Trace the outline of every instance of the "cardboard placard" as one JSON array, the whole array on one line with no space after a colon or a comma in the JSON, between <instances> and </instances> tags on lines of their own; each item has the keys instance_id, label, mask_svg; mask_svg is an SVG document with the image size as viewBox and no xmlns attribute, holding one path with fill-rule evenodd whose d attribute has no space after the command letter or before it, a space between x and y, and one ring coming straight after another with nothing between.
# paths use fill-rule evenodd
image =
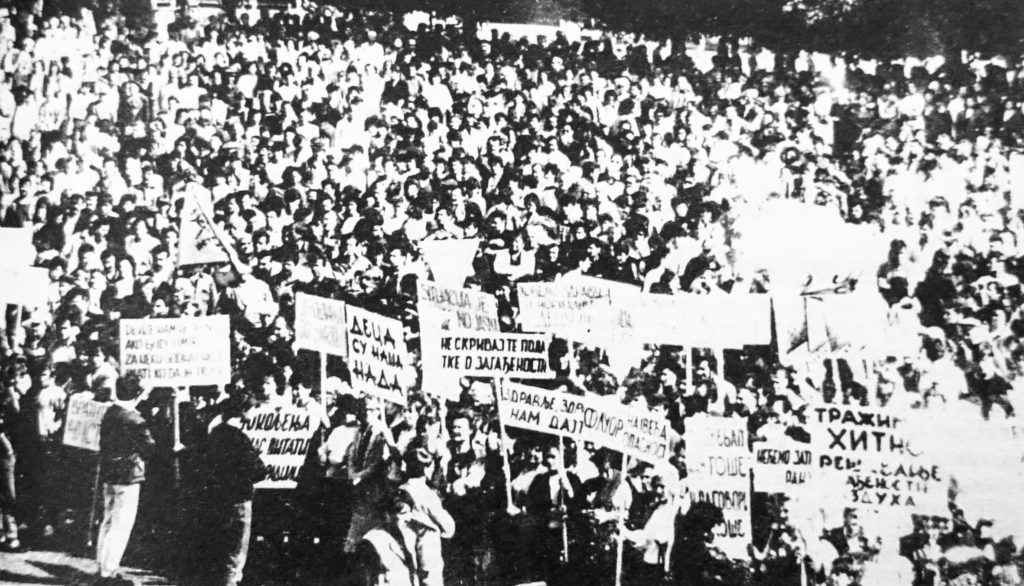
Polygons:
<instances>
[{"instance_id":1,"label":"cardboard placard","mask_svg":"<svg viewBox=\"0 0 1024 586\"><path fill-rule=\"evenodd\" d=\"M695 502L709 502L722 510L726 522L714 528L714 544L732 559L747 559L752 536L750 497L750 477L751 461L746 418L723 418L704 415L688 418L686 431L688 478L689 486Z\"/></svg>"},{"instance_id":2,"label":"cardboard placard","mask_svg":"<svg viewBox=\"0 0 1024 586\"><path fill-rule=\"evenodd\" d=\"M103 417L111 404L102 402L94 401L83 395L69 397L64 431L63 444L67 446L98 452L100 448L100 430Z\"/></svg>"},{"instance_id":3,"label":"cardboard placard","mask_svg":"<svg viewBox=\"0 0 1024 586\"><path fill-rule=\"evenodd\" d=\"M353 306L348 306L346 312L348 363L353 390L403 405L407 404L406 390L400 382L402 372L408 360L404 337L404 330L400 321L382 316Z\"/></svg>"},{"instance_id":4,"label":"cardboard placard","mask_svg":"<svg viewBox=\"0 0 1024 586\"><path fill-rule=\"evenodd\" d=\"M924 514L943 514L947 511L947 479L944 471L925 451L925 447L912 442L905 418L916 414L894 412L886 409L835 405L819 405L808 409L808 429L811 435L816 468L841 473L845 487L842 496L843 505L871 510L908 509Z\"/></svg>"},{"instance_id":5,"label":"cardboard placard","mask_svg":"<svg viewBox=\"0 0 1024 586\"><path fill-rule=\"evenodd\" d=\"M44 268L10 265L0 265L0 304L5 303L30 308L38 307L44 305L50 297L51 282L48 269Z\"/></svg>"},{"instance_id":6,"label":"cardboard placard","mask_svg":"<svg viewBox=\"0 0 1024 586\"><path fill-rule=\"evenodd\" d=\"M228 315L214 315L213 316L157 319L120 319L120 361L122 373L135 372L139 374L144 383L157 386L217 385L229 383L231 374L230 351L230 327Z\"/></svg>"},{"instance_id":7,"label":"cardboard placard","mask_svg":"<svg viewBox=\"0 0 1024 586\"><path fill-rule=\"evenodd\" d=\"M260 454L260 458L269 469L268 478L254 485L258 489L294 489L298 475L309 450L310 443L316 430L311 416L308 411L300 409L279 410L271 407L263 407L258 410L250 420L243 423L242 429Z\"/></svg>"},{"instance_id":8,"label":"cardboard placard","mask_svg":"<svg viewBox=\"0 0 1024 586\"><path fill-rule=\"evenodd\" d=\"M548 350L550 339L546 334L517 334L513 333L453 331L441 332L439 336L431 336L438 346L436 354L440 359L439 372L463 376L498 376L528 379L554 379L555 373L550 367Z\"/></svg>"},{"instance_id":9,"label":"cardboard placard","mask_svg":"<svg viewBox=\"0 0 1024 586\"><path fill-rule=\"evenodd\" d=\"M347 355L348 349L346 337L346 304L341 301L314 296L299 292L296 297L295 314L295 347L341 356Z\"/></svg>"}]
</instances>

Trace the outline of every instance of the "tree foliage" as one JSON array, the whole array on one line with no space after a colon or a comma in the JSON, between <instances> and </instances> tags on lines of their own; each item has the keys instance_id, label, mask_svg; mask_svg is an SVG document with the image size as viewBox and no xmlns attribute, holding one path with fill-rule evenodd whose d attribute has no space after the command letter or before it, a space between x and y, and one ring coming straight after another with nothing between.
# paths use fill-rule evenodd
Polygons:
<instances>
[{"instance_id":1,"label":"tree foliage","mask_svg":"<svg viewBox=\"0 0 1024 586\"><path fill-rule=\"evenodd\" d=\"M468 17L475 21L491 19L505 21L553 22L559 18L596 19L608 28L642 32L660 38L681 38L698 33L750 37L762 45L779 50L810 49L872 57L893 58L908 55L923 56L941 54L951 55L963 50L989 55L1000 54L1014 56L1024 49L1024 3L1019 0L639 0L634 2L620 0L391 0L405 9L422 9Z\"/></svg>"}]
</instances>

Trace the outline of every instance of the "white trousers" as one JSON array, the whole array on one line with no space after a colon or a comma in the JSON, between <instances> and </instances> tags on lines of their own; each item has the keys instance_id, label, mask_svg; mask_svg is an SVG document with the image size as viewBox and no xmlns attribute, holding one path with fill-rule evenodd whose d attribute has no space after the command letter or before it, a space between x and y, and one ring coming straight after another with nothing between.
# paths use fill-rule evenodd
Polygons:
<instances>
[{"instance_id":1,"label":"white trousers","mask_svg":"<svg viewBox=\"0 0 1024 586\"><path fill-rule=\"evenodd\" d=\"M103 487L104 504L103 521L100 527L97 542L97 559L100 577L109 577L116 574L127 546L136 518L141 484L120 485L105 483Z\"/></svg>"}]
</instances>

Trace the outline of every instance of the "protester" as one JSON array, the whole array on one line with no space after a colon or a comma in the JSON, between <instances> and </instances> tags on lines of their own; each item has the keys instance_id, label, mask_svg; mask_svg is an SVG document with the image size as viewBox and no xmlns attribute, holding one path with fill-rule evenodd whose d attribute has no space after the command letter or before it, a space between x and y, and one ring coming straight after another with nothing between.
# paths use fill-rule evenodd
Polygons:
<instances>
[{"instance_id":1,"label":"protester","mask_svg":"<svg viewBox=\"0 0 1024 586\"><path fill-rule=\"evenodd\" d=\"M980 402L982 417L1015 415L1023 323L1019 114L1013 105L1020 67L960 71L854 60L770 59L725 42L714 59L686 44L599 29L572 40L562 33L531 41L504 34L465 35L461 26L439 20L409 27L395 14L296 3L283 12L244 5L203 23L182 21L171 34L135 35L121 20L76 12L6 32L0 86L0 225L31 227L37 267L46 268L51 282L38 307L7 310L3 343L5 399L0 439L6 545L20 547L9 506L32 502L17 520L44 536L62 499L40 494L40 469L71 459L52 458L66 397L82 392L102 401L128 387L118 345L120 320L227 315L231 321L232 383L214 391L192 387L187 405L196 411L181 457L213 449L239 413L225 409L250 392L274 408L298 406L324 427L323 474L339 514L331 530L349 554L375 547L372 579L435 582L442 565L427 565L403 542L440 547L448 584L489 582L512 554L548 561L535 578L573 577L577 555L569 555L569 572L557 572L561 552L575 553L577 536L561 539L578 508L628 509L627 527L643 551L639 573L657 581L667 556L672 574L700 583L733 579L708 537L719 515L703 506L686 510L687 446L679 440L692 416L745 417L752 438L781 426L786 436L801 436L812 399L937 412ZM495 297L502 331L523 331L518 284L580 276L605 278L659 295L798 292L879 296L901 343L870 350L864 369L855 348L840 357L811 348L749 347L719 355L652 343L624 368L613 368L615 349L555 337L559 374L550 391L603 396L667 417L673 429L673 470L635 465L629 481L617 477L621 463L590 466L585 445L564 462L556 450L532 450L551 439L525 432L505 446L488 384L475 380L438 382L427 378L416 283L445 273L423 246L479 237L458 284ZM299 293L332 298L403 322L410 358L406 407L363 397L357 410L314 382L315 355L295 347L295 304ZM784 202L810 207L870 234L853 248L868 255L869 241L882 243L867 272L848 278L836 253L824 282L767 266L746 266L743 221ZM128 503L142 476L111 476L109 454L100 453L113 507L105 507L100 574L114 575L131 528ZM409 510L446 510L455 523L414 524L395 502L387 523L379 508L388 489L413 476L417 485ZM325 374L349 389L358 377L346 360L329 355ZM513 540L525 551L506 552L495 529L512 513L508 524L538 538ZM763 564L792 578L796 546ZM858 540L844 530L828 534L843 554ZM173 437L166 411L154 420L154 436ZM528 462L504 468L501 450L514 450ZM860 569L843 560L833 574L853 577ZM756 525L786 524L767 513ZM436 489L444 507L425 507ZM806 248L823 250L837 232ZM771 251L781 262L801 251ZM111 410L135 423L125 404ZM17 442L30 418L37 428ZM359 426L344 424L352 410Z\"/></svg>"},{"instance_id":2,"label":"protester","mask_svg":"<svg viewBox=\"0 0 1024 586\"><path fill-rule=\"evenodd\" d=\"M204 478L203 509L207 522L208 553L214 558L202 575L219 577L215 583L236 586L241 582L248 552L251 533L254 484L266 478L268 471L249 439L241 430L243 424L250 421L258 404L252 396L239 394L234 396L225 407L222 422L210 432L205 444L200 471Z\"/></svg>"},{"instance_id":3,"label":"protester","mask_svg":"<svg viewBox=\"0 0 1024 586\"><path fill-rule=\"evenodd\" d=\"M433 476L434 458L425 447L411 447L405 457L405 469L406 479L399 489L410 495L414 510L425 521L431 522L418 537L415 548L416 562L419 583L425 586L439 586L443 584L443 570L442 539L450 539L454 534L456 529L454 519L444 509L438 493L426 483Z\"/></svg>"},{"instance_id":4,"label":"protester","mask_svg":"<svg viewBox=\"0 0 1024 586\"><path fill-rule=\"evenodd\" d=\"M358 548L357 558L361 577L360 583L367 586L376 585L412 586L418 583L416 549L416 541L422 528L417 522L411 496L407 493L400 491L394 495L381 501L386 508L384 513L386 520L379 528L372 529L363 536Z\"/></svg>"},{"instance_id":5,"label":"protester","mask_svg":"<svg viewBox=\"0 0 1024 586\"><path fill-rule=\"evenodd\" d=\"M20 411L20 399L14 390L6 370L4 375L2 403L0 401L0 465L2 465L2 509L0 509L0 521L2 525L3 548L10 551L18 551L21 547L18 530L18 522L16 516L17 494L15 469L17 456L11 440L10 430Z\"/></svg>"},{"instance_id":6,"label":"protester","mask_svg":"<svg viewBox=\"0 0 1024 586\"><path fill-rule=\"evenodd\" d=\"M119 378L116 387L116 400L104 416L100 434L100 478L103 488L103 519L97 539L97 557L100 579L109 584L131 584L130 580L119 575L120 564L135 524L141 486L146 478L146 461L151 458L154 442L143 418L135 409L139 402L145 398L145 391L137 377L129 374Z\"/></svg>"}]
</instances>

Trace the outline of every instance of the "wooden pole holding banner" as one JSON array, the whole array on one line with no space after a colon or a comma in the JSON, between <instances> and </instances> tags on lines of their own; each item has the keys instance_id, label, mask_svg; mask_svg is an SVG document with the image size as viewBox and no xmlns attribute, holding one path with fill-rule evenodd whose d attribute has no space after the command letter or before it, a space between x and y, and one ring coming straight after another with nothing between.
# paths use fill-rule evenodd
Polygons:
<instances>
[{"instance_id":1,"label":"wooden pole holding banner","mask_svg":"<svg viewBox=\"0 0 1024 586\"><path fill-rule=\"evenodd\" d=\"M615 507L619 508L617 516L617 534L615 576L615 586L621 586L621 582L623 570L623 562L625 535L625 521L626 511L618 507L618 502ZM622 453L622 460L620 468L620 488L625 481L628 467L628 456Z\"/></svg>"},{"instance_id":2,"label":"wooden pole holding banner","mask_svg":"<svg viewBox=\"0 0 1024 586\"><path fill-rule=\"evenodd\" d=\"M99 452L97 454L92 495L90 506L89 519L86 529L87 533L86 538L86 551L87 555L92 555L92 549L95 545L94 538L94 526L97 514L97 501L99 497L100 484L101 462Z\"/></svg>"},{"instance_id":3,"label":"wooden pole holding banner","mask_svg":"<svg viewBox=\"0 0 1024 586\"><path fill-rule=\"evenodd\" d=\"M685 382L687 391L685 392L689 393L692 386L693 374L693 349L686 345L683 349L685 357Z\"/></svg>"},{"instance_id":4,"label":"wooden pole holding banner","mask_svg":"<svg viewBox=\"0 0 1024 586\"><path fill-rule=\"evenodd\" d=\"M719 379L724 379L724 349L720 347L713 350L716 362L716 373Z\"/></svg>"},{"instance_id":5,"label":"wooden pole holding banner","mask_svg":"<svg viewBox=\"0 0 1024 586\"><path fill-rule=\"evenodd\" d=\"M22 327L23 312L24 308L20 305L15 305L16 311L13 335L11 336L12 348L18 344L19 344L18 336ZM19 343L23 346L24 342L23 341ZM20 351L19 347L18 351Z\"/></svg>"},{"instance_id":6,"label":"wooden pole holding banner","mask_svg":"<svg viewBox=\"0 0 1024 586\"><path fill-rule=\"evenodd\" d=\"M877 378L875 375L872 363L866 358L862 358L861 362L863 365L865 377L865 390L868 406L876 406L878 401L877 384Z\"/></svg>"},{"instance_id":7,"label":"wooden pole holding banner","mask_svg":"<svg viewBox=\"0 0 1024 586\"><path fill-rule=\"evenodd\" d=\"M566 460L563 442L563 438L558 436L558 444L559 458L561 462L561 468L559 481L558 504L561 521L562 551L562 560L564 564L569 564L569 549L567 523L567 515L565 495L566 486L562 485L562 481L566 478L565 469Z\"/></svg>"},{"instance_id":8,"label":"wooden pole holding banner","mask_svg":"<svg viewBox=\"0 0 1024 586\"><path fill-rule=\"evenodd\" d=\"M324 417L328 417L327 404L327 397L326 382L327 378L326 371L326 363L327 355L322 350L319 354L319 385L321 406L323 411ZM326 429L322 421L319 426L320 430L320 446L324 446Z\"/></svg>"},{"instance_id":9,"label":"wooden pole holding banner","mask_svg":"<svg viewBox=\"0 0 1024 586\"><path fill-rule=\"evenodd\" d=\"M173 443L172 454L174 486L176 488L181 486L181 469L179 455L184 450L184 445L181 440L181 428L180 405L182 395L189 399L191 398L187 387L178 387L171 397L172 405L173 431Z\"/></svg>"},{"instance_id":10,"label":"wooden pole holding banner","mask_svg":"<svg viewBox=\"0 0 1024 586\"><path fill-rule=\"evenodd\" d=\"M496 393L496 400L498 416L499 429L501 438L501 449L503 470L505 477L506 509L511 510L514 505L512 497L511 479L511 469L508 454L508 440L505 426L500 414L501 412L500 404L503 387L503 377L496 377L495 380L497 386Z\"/></svg>"}]
</instances>

